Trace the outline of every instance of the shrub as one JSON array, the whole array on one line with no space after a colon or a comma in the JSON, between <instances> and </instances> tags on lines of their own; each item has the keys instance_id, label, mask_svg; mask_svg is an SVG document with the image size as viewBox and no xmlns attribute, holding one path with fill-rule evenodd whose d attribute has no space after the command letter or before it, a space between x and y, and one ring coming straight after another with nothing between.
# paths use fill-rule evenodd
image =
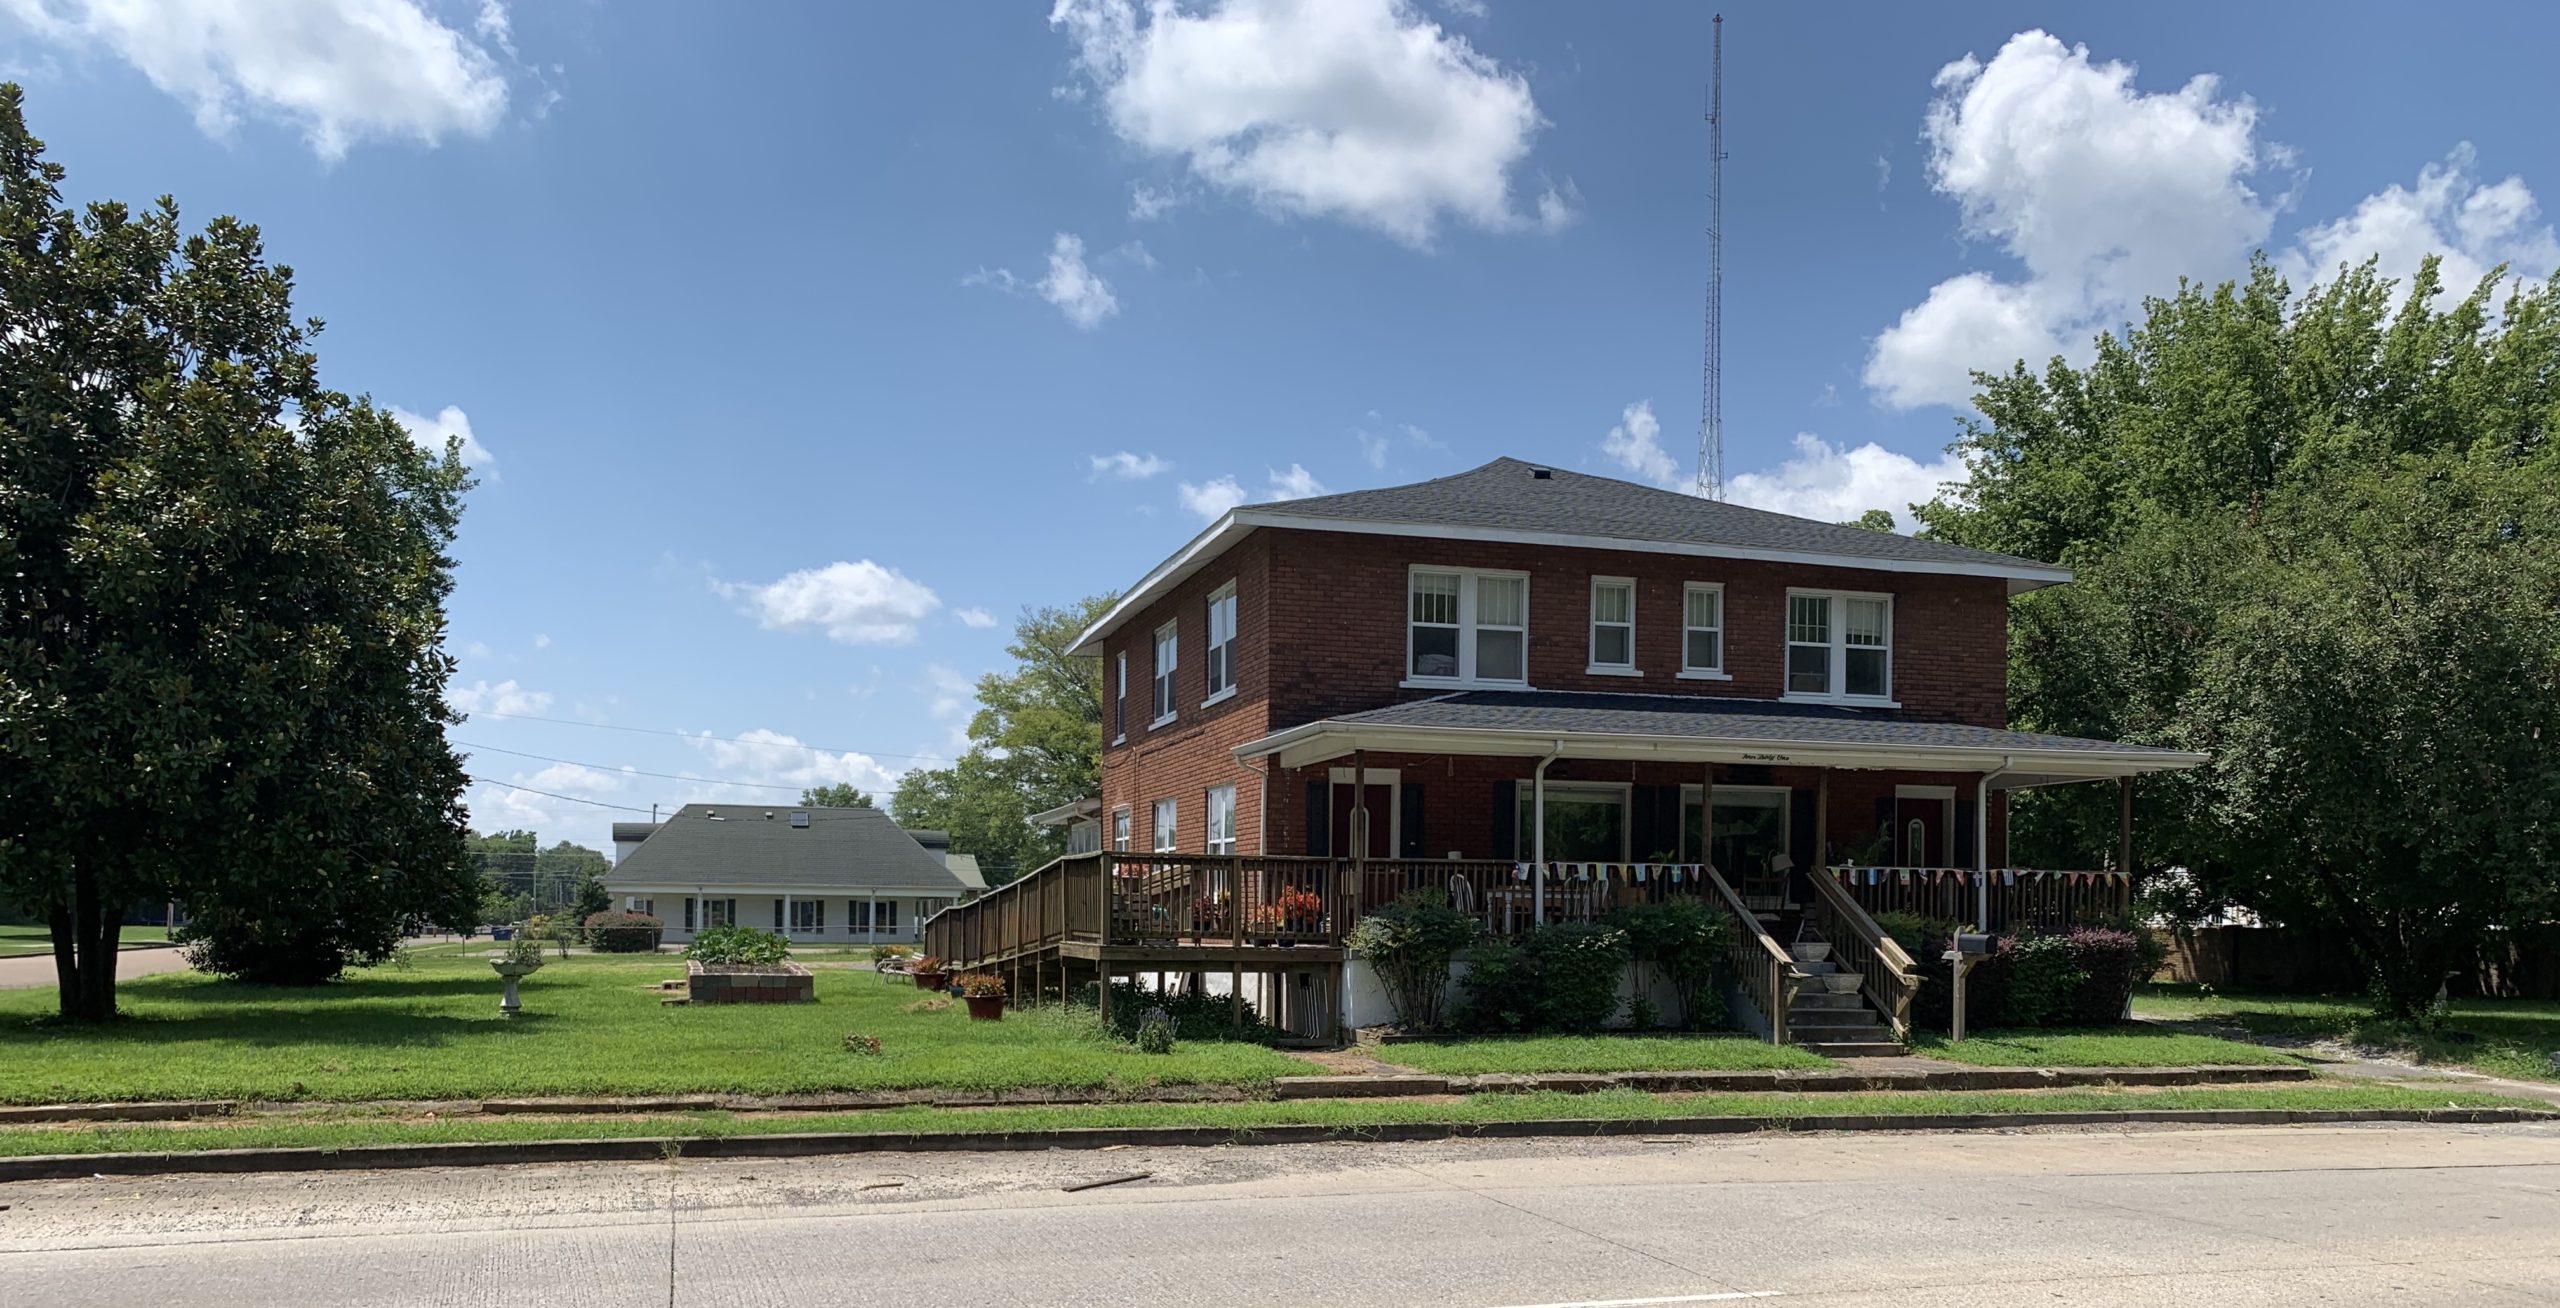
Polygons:
<instances>
[{"instance_id":1,"label":"shrub","mask_svg":"<svg viewBox=\"0 0 2560 1308\"><path fill-rule=\"evenodd\" d=\"M1633 904L1612 914L1611 923L1626 934L1629 950L1641 970L1657 971L1672 989L1677 1024L1683 1030L1700 1030L1723 1026L1725 1020L1724 999L1712 983L1733 943L1736 926L1729 913L1694 899L1677 899L1658 904ZM1634 1020L1639 1028L1654 1025L1639 1014Z\"/></svg>"},{"instance_id":2,"label":"shrub","mask_svg":"<svg viewBox=\"0 0 2560 1308\"><path fill-rule=\"evenodd\" d=\"M709 965L771 966L787 961L790 954L788 942L779 935L749 927L739 926L725 926L708 929L697 936L684 952L686 958Z\"/></svg>"},{"instance_id":3,"label":"shrub","mask_svg":"<svg viewBox=\"0 0 2560 1308\"><path fill-rule=\"evenodd\" d=\"M1173 1052L1176 1041L1175 1025L1170 1015L1160 1006L1149 1008L1141 1020L1135 1034L1135 1044L1140 1053L1166 1055Z\"/></svg>"},{"instance_id":4,"label":"shrub","mask_svg":"<svg viewBox=\"0 0 2560 1308\"><path fill-rule=\"evenodd\" d=\"M2106 927L2083 927L2072 930L2065 938L2073 968L2082 978L2063 1019L2075 1025L2104 1025L2120 1021L2135 984L2148 977L2141 969L2141 935Z\"/></svg>"},{"instance_id":5,"label":"shrub","mask_svg":"<svg viewBox=\"0 0 2560 1308\"><path fill-rule=\"evenodd\" d=\"M1116 981L1111 992L1111 1034L1121 1040L1134 1041L1147 1014L1162 1011L1171 1021L1176 1038L1183 1041L1237 1041L1268 1043L1283 1033L1263 1021L1250 1000L1231 1001L1229 997L1184 993L1163 993L1142 989L1131 981ZM1083 1009L1098 1007L1099 989L1089 982L1078 990L1072 1002Z\"/></svg>"},{"instance_id":6,"label":"shrub","mask_svg":"<svg viewBox=\"0 0 2560 1308\"><path fill-rule=\"evenodd\" d=\"M584 922L590 946L600 953L639 953L654 952L662 941L663 921L646 914L608 910L588 915Z\"/></svg>"},{"instance_id":7,"label":"shrub","mask_svg":"<svg viewBox=\"0 0 2560 1308\"><path fill-rule=\"evenodd\" d=\"M1479 929L1475 920L1448 907L1444 893L1411 893L1357 922L1345 942L1350 949L1368 961L1384 986L1400 1027L1410 1031L1429 1031L1441 1026L1451 964L1476 939Z\"/></svg>"},{"instance_id":8,"label":"shrub","mask_svg":"<svg viewBox=\"0 0 2560 1308\"><path fill-rule=\"evenodd\" d=\"M844 1037L844 1045L848 1053L860 1056L879 1056L882 1051L882 1043L878 1037L857 1033L847 1033Z\"/></svg>"},{"instance_id":9,"label":"shrub","mask_svg":"<svg viewBox=\"0 0 2560 1308\"><path fill-rule=\"evenodd\" d=\"M2069 938L2024 932L2000 939L1994 954L2007 960L2006 995L2000 1011L2003 1024L2024 1027L2040 1026L2068 1020L2075 1009L2078 993L2090 976L2078 966Z\"/></svg>"},{"instance_id":10,"label":"shrub","mask_svg":"<svg viewBox=\"0 0 2560 1308\"><path fill-rule=\"evenodd\" d=\"M1903 910L1889 910L1873 914L1874 920L1880 929L1897 943L1925 972L1933 965L1944 968L1941 957L1954 933L1967 929L1964 923Z\"/></svg>"},{"instance_id":11,"label":"shrub","mask_svg":"<svg viewBox=\"0 0 2560 1308\"><path fill-rule=\"evenodd\" d=\"M1465 1029L1486 1032L1526 1031L1536 1026L1538 987L1531 961L1522 949L1503 939L1486 939L1466 950L1462 956L1468 970L1462 981L1462 1004L1458 1017Z\"/></svg>"},{"instance_id":12,"label":"shrub","mask_svg":"<svg viewBox=\"0 0 2560 1308\"><path fill-rule=\"evenodd\" d=\"M956 981L964 998L975 999L1002 999L1007 993L1006 982L1002 976L992 973L972 973L960 976Z\"/></svg>"},{"instance_id":13,"label":"shrub","mask_svg":"<svg viewBox=\"0 0 2560 1308\"><path fill-rule=\"evenodd\" d=\"M1567 1033L1598 1031L1618 1009L1618 990L1629 960L1626 932L1602 924L1572 923L1534 927L1517 946L1488 941L1467 952L1465 1023L1472 1029L1490 1031L1540 1030Z\"/></svg>"},{"instance_id":14,"label":"shrub","mask_svg":"<svg viewBox=\"0 0 2560 1308\"><path fill-rule=\"evenodd\" d=\"M285 986L313 986L337 979L355 960L340 948L335 929L324 927L303 930L250 919L243 915L226 913L218 917L201 917L178 928L171 939L183 946L182 953L193 970L253 984Z\"/></svg>"}]
</instances>

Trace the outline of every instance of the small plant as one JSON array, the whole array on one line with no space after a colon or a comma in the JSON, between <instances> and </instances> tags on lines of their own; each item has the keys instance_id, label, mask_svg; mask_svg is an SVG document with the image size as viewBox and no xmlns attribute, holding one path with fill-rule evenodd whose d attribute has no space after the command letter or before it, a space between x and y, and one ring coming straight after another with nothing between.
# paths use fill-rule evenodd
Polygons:
<instances>
[{"instance_id":1,"label":"small plant","mask_svg":"<svg viewBox=\"0 0 2560 1308\"><path fill-rule=\"evenodd\" d=\"M910 971L921 976L938 976L945 973L947 966L947 960L941 957L927 954L916 957L910 964Z\"/></svg>"},{"instance_id":2,"label":"small plant","mask_svg":"<svg viewBox=\"0 0 2560 1308\"><path fill-rule=\"evenodd\" d=\"M1003 977L993 973L972 973L959 976L957 983L964 998L973 999L1001 999L1006 995L1007 987Z\"/></svg>"},{"instance_id":3,"label":"small plant","mask_svg":"<svg viewBox=\"0 0 2560 1308\"><path fill-rule=\"evenodd\" d=\"M791 954L788 942L776 934L742 926L714 927L701 933L685 950L685 958L708 965L771 966L786 962Z\"/></svg>"},{"instance_id":4,"label":"small plant","mask_svg":"<svg viewBox=\"0 0 2560 1308\"><path fill-rule=\"evenodd\" d=\"M859 1056L879 1056L882 1051L882 1043L878 1037L859 1033L847 1033L844 1037L844 1046L848 1053Z\"/></svg>"},{"instance_id":5,"label":"small plant","mask_svg":"<svg viewBox=\"0 0 2560 1308\"><path fill-rule=\"evenodd\" d=\"M1629 1008L1629 1022L1632 1029L1649 1031L1657 1029L1661 1026L1659 1010L1649 996L1637 995L1631 1002Z\"/></svg>"},{"instance_id":6,"label":"small plant","mask_svg":"<svg viewBox=\"0 0 2560 1308\"><path fill-rule=\"evenodd\" d=\"M1149 1008L1139 1023L1134 1044L1140 1053L1160 1055L1172 1053L1175 1045L1175 1025L1170 1014L1160 1006Z\"/></svg>"},{"instance_id":7,"label":"small plant","mask_svg":"<svg viewBox=\"0 0 2560 1308\"><path fill-rule=\"evenodd\" d=\"M1325 912L1322 896L1308 890L1293 888L1284 891L1277 897L1277 908L1280 916L1290 929L1303 931L1317 929Z\"/></svg>"},{"instance_id":8,"label":"small plant","mask_svg":"<svg viewBox=\"0 0 2560 1308\"><path fill-rule=\"evenodd\" d=\"M499 961L514 966L538 969L543 963L544 941L524 931L518 931L503 945L498 956Z\"/></svg>"}]
</instances>

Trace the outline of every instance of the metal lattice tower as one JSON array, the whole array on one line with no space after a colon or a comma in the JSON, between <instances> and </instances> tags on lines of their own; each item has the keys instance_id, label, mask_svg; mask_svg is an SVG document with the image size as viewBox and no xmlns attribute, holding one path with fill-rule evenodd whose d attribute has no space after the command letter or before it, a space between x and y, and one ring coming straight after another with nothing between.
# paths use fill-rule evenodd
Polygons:
<instances>
[{"instance_id":1,"label":"metal lattice tower","mask_svg":"<svg viewBox=\"0 0 2560 1308\"><path fill-rule=\"evenodd\" d=\"M1724 492L1721 416L1721 252L1722 163L1725 157L1721 103L1721 14L1713 19L1713 49L1707 120L1710 131L1710 170L1708 244L1709 263L1705 311L1703 384L1696 493L1705 499L1722 500Z\"/></svg>"}]
</instances>

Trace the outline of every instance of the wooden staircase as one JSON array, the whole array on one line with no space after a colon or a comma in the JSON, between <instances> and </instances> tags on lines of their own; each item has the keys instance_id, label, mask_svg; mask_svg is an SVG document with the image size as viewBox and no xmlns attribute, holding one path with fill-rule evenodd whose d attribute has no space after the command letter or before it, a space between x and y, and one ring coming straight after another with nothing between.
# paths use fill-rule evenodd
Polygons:
<instances>
[{"instance_id":1,"label":"wooden staircase","mask_svg":"<svg viewBox=\"0 0 2560 1308\"><path fill-rule=\"evenodd\" d=\"M1909 1052L1861 993L1834 994L1818 978L1839 974L1839 965L1832 962L1798 962L1793 966L1807 977L1799 983L1789 1003L1786 1033L1789 1044L1828 1057L1900 1056Z\"/></svg>"}]
</instances>

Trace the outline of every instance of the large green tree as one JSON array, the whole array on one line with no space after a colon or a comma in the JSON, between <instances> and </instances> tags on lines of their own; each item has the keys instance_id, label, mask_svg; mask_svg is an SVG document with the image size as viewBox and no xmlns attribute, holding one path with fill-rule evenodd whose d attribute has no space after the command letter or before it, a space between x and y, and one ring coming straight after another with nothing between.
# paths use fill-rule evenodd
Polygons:
<instances>
[{"instance_id":1,"label":"large green tree","mask_svg":"<svg viewBox=\"0 0 2560 1308\"><path fill-rule=\"evenodd\" d=\"M812 807L853 808L870 808L875 806L874 796L849 783L831 783L803 789L801 804Z\"/></svg>"},{"instance_id":2,"label":"large green tree","mask_svg":"<svg viewBox=\"0 0 2560 1308\"><path fill-rule=\"evenodd\" d=\"M2444 292L2432 260L2404 288L2364 265L2300 296L2261 262L2245 280L2149 302L2143 322L2098 340L2092 362L1987 374L1960 442L1971 479L1919 512L1933 536L2072 565L2080 581L2020 598L2011 625L2011 715L2020 727L2202 748L2212 764L2143 785L2137 859L2159 898L2189 910L2238 903L2288 922L2334 924L2375 977L2382 1009L2412 1015L2489 928L2551 912L2560 764L2554 764L2555 552L2553 485L2560 480L2560 283L2511 287L2496 273L2462 294ZM2113 795L2069 786L2020 797L2012 846L2021 861L2069 858L2108 845Z\"/></svg>"},{"instance_id":3,"label":"large green tree","mask_svg":"<svg viewBox=\"0 0 2560 1308\"><path fill-rule=\"evenodd\" d=\"M1098 794L1103 705L1100 660L1067 654L1075 639L1107 610L1117 596L1102 594L1072 605L1025 610L1008 651L1017 662L1014 671L981 676L976 691L979 707L968 726L969 748L949 768L913 770L903 776L892 800L892 811L902 826L948 830L954 851L977 855L991 884L1010 880L1058 855L1065 847L1062 832L1031 825L1029 815Z\"/></svg>"},{"instance_id":4,"label":"large green tree","mask_svg":"<svg viewBox=\"0 0 2560 1308\"><path fill-rule=\"evenodd\" d=\"M257 229L224 217L187 236L171 199L140 210L107 201L73 209L59 198L63 173L26 129L19 88L0 84L0 795L0 894L50 923L64 1017L113 1018L118 919L128 904L176 899L219 949L216 965L259 975L260 959L295 958L293 981L387 955L411 925L467 920L477 883L462 857L462 766L446 742L444 614L464 472L457 451L423 452L384 411L319 385L310 324L292 316L290 270L266 262Z\"/></svg>"}]
</instances>

